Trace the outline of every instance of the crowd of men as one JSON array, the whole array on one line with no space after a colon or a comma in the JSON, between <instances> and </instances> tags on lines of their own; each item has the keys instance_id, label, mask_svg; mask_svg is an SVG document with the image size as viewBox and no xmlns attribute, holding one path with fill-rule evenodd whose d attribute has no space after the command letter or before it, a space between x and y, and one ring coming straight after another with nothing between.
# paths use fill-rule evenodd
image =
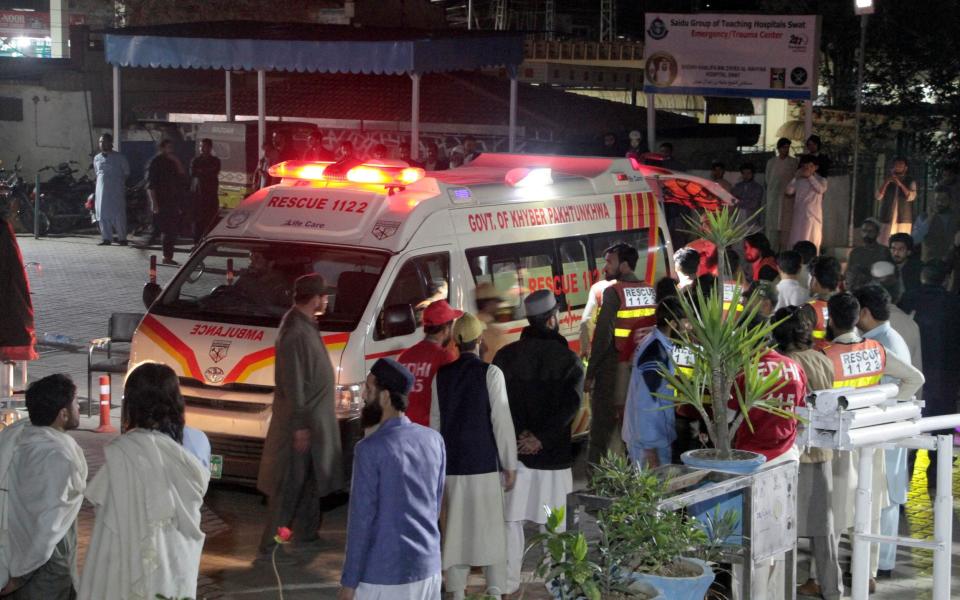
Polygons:
<instances>
[{"instance_id":1,"label":"crowd of men","mask_svg":"<svg viewBox=\"0 0 960 600\"><path fill-rule=\"evenodd\" d=\"M761 374L780 373L778 398L787 408L799 406L810 390L895 383L901 400L923 392L925 416L956 413L960 351L960 296L947 290L955 249L957 184L948 179L927 219L913 223L914 186L901 159L876 193L881 216L861 224L861 242L844 266L833 256L819 255L822 198L829 161L819 153L819 139L810 139L806 154L791 162L788 143L767 166L767 191L753 181L753 165L741 166L741 182L729 188L744 209L768 205L774 193L781 218L771 217L738 248L717 249L696 241L674 253L676 276L652 284L636 274L639 250L621 242L604 251L604 280L592 286L582 317L579 356L561 333L557 299L549 289L529 293L522 301L527 322L518 340L509 342L494 322L501 295L491 283L477 284L475 315L452 308L441 291L420 307L425 338L394 359L382 358L373 365L363 388L365 435L355 448L341 598L438 598L442 588L456 600L464 599L470 568L483 568L487 594L497 598L519 590L525 523L545 524L547 507L560 507L573 489L571 425L587 392L592 415L587 459L593 465L610 451L623 453L640 469L679 461L681 453L708 443L698 414L673 405L665 374L690 369L690 352L676 341L684 324L679 295L719 288L727 311L738 304L727 292L738 285L761 303L758 318L777 322L760 362ZM11 598L125 598L135 594L194 595L203 540L198 513L208 481L209 442L183 423L184 405L173 370L150 362L135 369L125 382L123 435L106 447L106 465L88 485L84 457L66 431L77 426L76 388L65 376L36 381L26 393L30 420L0 431L0 583ZM276 532L290 529L294 545L316 544L322 522L321 506L346 488L335 405L335 370L315 324L333 292L321 275L299 277L276 340L276 392L257 485L270 501L258 558L272 557L284 542ZM798 534L811 539L816 573L799 591L833 600L843 593L837 541L852 526L855 468L852 454L796 447L797 421L754 410L751 429L740 427L733 446L763 454L768 462L794 460L800 463ZM906 452L888 449L874 472L875 529L895 536L914 461ZM82 576L76 573L76 519L83 496L97 506L97 520ZM882 543L872 557L873 576L891 575L897 547ZM101 206L111 191L98 185L98 207L106 236L122 231L115 216ZM105 179L124 172L104 135L102 169ZM164 145L150 172L184 172ZM844 356L867 353L877 367L851 374ZM202 178L215 171L207 141L192 169ZM167 252L162 175L152 189ZM731 272L717 273L717 252L724 252ZM933 456L926 484L938 485ZM714 179L724 181L722 164L715 164ZM630 138L639 151L642 138Z\"/></svg>"}]
</instances>

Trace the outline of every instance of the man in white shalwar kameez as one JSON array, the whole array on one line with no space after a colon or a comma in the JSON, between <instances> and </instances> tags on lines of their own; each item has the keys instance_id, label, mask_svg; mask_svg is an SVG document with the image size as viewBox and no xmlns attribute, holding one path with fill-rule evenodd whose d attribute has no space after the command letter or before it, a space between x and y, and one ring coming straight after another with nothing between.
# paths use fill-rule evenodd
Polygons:
<instances>
[{"instance_id":1,"label":"man in white shalwar kameez","mask_svg":"<svg viewBox=\"0 0 960 600\"><path fill-rule=\"evenodd\" d=\"M167 434L147 429L131 429L106 446L104 465L89 484L86 495L97 511L93 536L86 556L79 596L80 600L154 600L157 593L176 598L195 597L204 536L200 528L200 510L210 475L197 458Z\"/></svg>"},{"instance_id":2,"label":"man in white shalwar kameez","mask_svg":"<svg viewBox=\"0 0 960 600\"><path fill-rule=\"evenodd\" d=\"M77 536L76 521L82 502L88 467L80 447L66 432L79 424L79 409L76 398L76 387L66 375L51 375L32 384L25 395L30 421L21 420L0 432L0 590L5 600L68 600L74 597L77 584L76 554Z\"/></svg>"},{"instance_id":3,"label":"man in white shalwar kameez","mask_svg":"<svg viewBox=\"0 0 960 600\"><path fill-rule=\"evenodd\" d=\"M484 567L487 594L499 600L506 587L507 547L504 508L504 490L510 491L515 483L517 464L517 440L510 412L504 375L498 367L484 363L478 355L484 326L480 320L468 313L462 316L454 326L453 337L460 351L459 360L439 368L432 386L431 427L439 431L444 439L447 457L444 498L442 566L446 574L446 590L456 600L464 599L467 578L471 565Z\"/></svg>"},{"instance_id":4,"label":"man in white shalwar kameez","mask_svg":"<svg viewBox=\"0 0 960 600\"><path fill-rule=\"evenodd\" d=\"M817 174L817 161L812 155L802 155L799 161L799 168L795 176L788 184L785 190L785 195L793 197L793 216L787 246L791 247L801 241L811 241L819 250L822 240L823 218L823 211L822 207L824 195L827 189L827 180Z\"/></svg>"}]
</instances>

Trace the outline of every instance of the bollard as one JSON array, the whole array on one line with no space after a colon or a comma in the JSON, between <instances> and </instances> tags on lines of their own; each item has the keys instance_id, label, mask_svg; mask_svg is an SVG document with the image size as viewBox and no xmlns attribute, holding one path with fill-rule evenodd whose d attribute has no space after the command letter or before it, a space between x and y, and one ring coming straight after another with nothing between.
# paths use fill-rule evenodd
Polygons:
<instances>
[{"instance_id":1,"label":"bollard","mask_svg":"<svg viewBox=\"0 0 960 600\"><path fill-rule=\"evenodd\" d=\"M229 258L227 261L227 268L226 277L227 285L232 285L234 281L234 267L233 258Z\"/></svg>"},{"instance_id":2,"label":"bollard","mask_svg":"<svg viewBox=\"0 0 960 600\"><path fill-rule=\"evenodd\" d=\"M111 384L109 375L103 375L99 377L100 387L100 425L95 431L98 433L115 433L116 430L112 426L110 422L111 396Z\"/></svg>"},{"instance_id":3,"label":"bollard","mask_svg":"<svg viewBox=\"0 0 960 600\"><path fill-rule=\"evenodd\" d=\"M156 255L151 255L150 257L148 274L149 282L150 283L156 284L157 280L157 259Z\"/></svg>"},{"instance_id":4,"label":"bollard","mask_svg":"<svg viewBox=\"0 0 960 600\"><path fill-rule=\"evenodd\" d=\"M34 196L34 235L35 239L39 239L40 235L39 230L39 222L40 220L39 216L40 200L40 182L39 175L36 175L35 179Z\"/></svg>"}]
</instances>

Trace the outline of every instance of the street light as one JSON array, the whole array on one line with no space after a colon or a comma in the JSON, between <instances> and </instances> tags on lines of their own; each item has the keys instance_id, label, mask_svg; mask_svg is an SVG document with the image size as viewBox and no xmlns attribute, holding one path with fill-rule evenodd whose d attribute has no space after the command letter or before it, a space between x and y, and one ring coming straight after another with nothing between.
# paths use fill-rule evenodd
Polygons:
<instances>
[{"instance_id":1,"label":"street light","mask_svg":"<svg viewBox=\"0 0 960 600\"><path fill-rule=\"evenodd\" d=\"M854 0L854 11L860 18L860 40L858 60L858 75L855 111L855 130L853 160L853 174L851 186L851 196L849 212L848 246L852 247L854 243L854 210L857 197L857 189L860 141L860 126L863 84L864 76L864 59L868 16L874 13L874 0Z\"/></svg>"},{"instance_id":2,"label":"street light","mask_svg":"<svg viewBox=\"0 0 960 600\"><path fill-rule=\"evenodd\" d=\"M873 14L875 9L873 0L854 0L854 6L855 14L859 16Z\"/></svg>"}]
</instances>

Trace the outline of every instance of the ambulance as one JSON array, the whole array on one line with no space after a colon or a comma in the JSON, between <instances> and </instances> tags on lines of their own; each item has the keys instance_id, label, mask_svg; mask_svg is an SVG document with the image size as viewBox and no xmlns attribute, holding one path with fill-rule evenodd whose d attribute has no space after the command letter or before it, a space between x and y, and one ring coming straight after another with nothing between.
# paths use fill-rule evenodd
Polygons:
<instances>
[{"instance_id":1,"label":"ambulance","mask_svg":"<svg viewBox=\"0 0 960 600\"><path fill-rule=\"evenodd\" d=\"M515 340L526 323L522 302L526 295L541 288L554 291L561 310L561 330L576 352L581 315L592 285L601 277L605 249L621 241L639 249L638 276L651 283L672 272L672 247L664 216L664 201L706 207L730 200L713 182L641 164L634 159L494 154L482 154L465 167L428 173L398 161L367 163L284 162L270 169L280 183L254 192L216 226L165 287L144 296L149 309L134 335L130 368L144 361L161 361L177 370L186 406L186 422L209 435L216 467L224 479L247 481L255 479L273 402L274 344L281 317L292 305L291 288L296 277L315 271L337 289L317 322L336 371L336 407L347 451L358 437L362 386L369 368L379 357L394 357L423 338L419 315L429 302L444 297L455 307L475 312L477 285L493 284L504 302L501 330ZM588 415L581 414L575 427L582 432L588 427Z\"/></svg>"}]
</instances>

